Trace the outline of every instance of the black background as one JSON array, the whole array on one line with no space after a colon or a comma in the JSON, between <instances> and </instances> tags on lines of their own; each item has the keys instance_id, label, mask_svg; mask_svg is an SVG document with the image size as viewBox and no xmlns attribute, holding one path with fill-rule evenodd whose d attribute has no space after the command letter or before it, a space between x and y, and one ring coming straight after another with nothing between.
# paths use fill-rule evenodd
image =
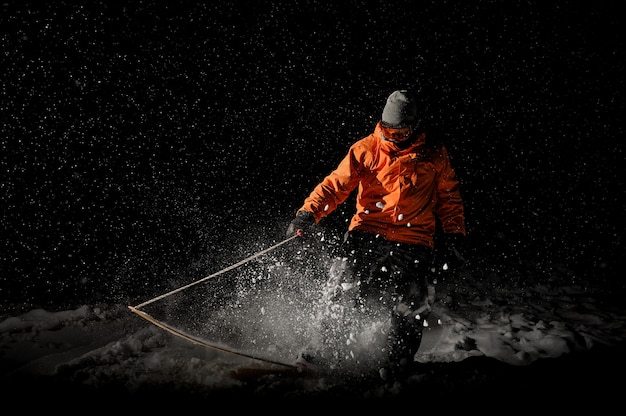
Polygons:
<instances>
[{"instance_id":1,"label":"black background","mask_svg":"<svg viewBox=\"0 0 626 416\"><path fill-rule=\"evenodd\" d=\"M578 283L622 286L620 269L624 254L624 186L623 169L625 54L621 7L597 2L582 5L578 2L443 1L329 2L314 1L130 2L37 2L9 1L0 6L2 130L0 156L2 216L0 232L0 303L6 306L79 304L93 300L130 301L148 293L161 294L169 279L199 278L284 238L285 227L312 187L334 168L352 142L371 132L387 97L394 89L410 88L419 92L424 123L447 144L462 185L474 264L491 257L490 267L552 267L559 263L570 269ZM321 225L340 236L353 208L347 204Z\"/></svg>"}]
</instances>

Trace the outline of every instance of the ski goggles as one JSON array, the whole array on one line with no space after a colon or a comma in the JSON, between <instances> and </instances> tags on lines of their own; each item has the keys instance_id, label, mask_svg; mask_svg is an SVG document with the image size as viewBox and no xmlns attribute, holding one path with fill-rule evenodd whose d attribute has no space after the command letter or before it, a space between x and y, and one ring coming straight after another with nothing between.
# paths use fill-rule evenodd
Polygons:
<instances>
[{"instance_id":1,"label":"ski goggles","mask_svg":"<svg viewBox=\"0 0 626 416\"><path fill-rule=\"evenodd\" d=\"M405 140L411 135L412 131L412 127L410 126L395 128L387 126L381 122L381 129L382 133L386 139L394 141L400 141Z\"/></svg>"}]
</instances>

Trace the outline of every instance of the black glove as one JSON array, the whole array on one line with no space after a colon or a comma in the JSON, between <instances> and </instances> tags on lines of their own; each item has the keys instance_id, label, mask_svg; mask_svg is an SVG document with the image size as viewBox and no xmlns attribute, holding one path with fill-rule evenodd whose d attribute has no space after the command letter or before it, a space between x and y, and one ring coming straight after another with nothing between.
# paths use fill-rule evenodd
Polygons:
<instances>
[{"instance_id":1,"label":"black glove","mask_svg":"<svg viewBox=\"0 0 626 416\"><path fill-rule=\"evenodd\" d=\"M312 213L308 211L304 210L298 212L295 218L290 223L286 233L287 238L297 234L302 237L304 235L304 231L306 230L315 224L315 219Z\"/></svg>"},{"instance_id":2,"label":"black glove","mask_svg":"<svg viewBox=\"0 0 626 416\"><path fill-rule=\"evenodd\" d=\"M455 234L446 233L444 236L444 242L446 254L446 259L451 266L456 268L465 266L468 263L466 243L466 237L462 234L455 233Z\"/></svg>"}]
</instances>

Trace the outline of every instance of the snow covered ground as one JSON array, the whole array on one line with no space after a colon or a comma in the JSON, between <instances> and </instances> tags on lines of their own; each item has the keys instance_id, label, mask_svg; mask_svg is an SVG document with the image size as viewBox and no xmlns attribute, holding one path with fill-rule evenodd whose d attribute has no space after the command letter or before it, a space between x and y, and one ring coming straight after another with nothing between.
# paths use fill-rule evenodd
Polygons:
<instances>
[{"instance_id":1,"label":"snow covered ground","mask_svg":"<svg viewBox=\"0 0 626 416\"><path fill-rule=\"evenodd\" d=\"M615 399L624 385L619 375L625 368L621 352L626 338L626 311L619 302L612 301L608 291L564 283L572 278L556 266L547 280L526 275L525 284L514 285L502 275L473 276L468 274L447 275L437 281L437 301L416 360L423 364L415 374L401 383L385 384L374 377L326 376L315 377L270 375L253 378L236 376L240 368L268 366L263 362L207 348L182 339L140 318L124 304L96 304L58 311L36 309L6 317L0 322L0 357L4 395L25 393L35 400L27 406L66 406L77 398L96 400L99 406L136 406L143 409L174 405L255 402L275 406L277 399L314 405L341 398L345 405L420 403L425 395L432 399L455 399L455 405L483 406L478 402L495 402L505 397L532 410L537 400L557 407L587 404L597 406ZM192 289L203 301L187 295L179 300L165 300L162 308L144 308L175 327L191 324L184 330L200 338L284 362L306 340L311 308L301 308L302 295L273 281L274 291L264 296L267 284L241 276L237 294L224 301L214 289L225 282L211 282L201 289Z\"/></svg>"}]
</instances>

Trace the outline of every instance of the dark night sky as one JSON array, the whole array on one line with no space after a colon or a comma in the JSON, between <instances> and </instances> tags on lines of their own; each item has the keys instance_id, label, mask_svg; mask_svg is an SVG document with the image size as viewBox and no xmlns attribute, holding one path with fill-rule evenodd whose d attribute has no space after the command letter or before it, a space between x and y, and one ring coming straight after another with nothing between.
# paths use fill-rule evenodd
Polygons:
<instances>
[{"instance_id":1,"label":"dark night sky","mask_svg":"<svg viewBox=\"0 0 626 416\"><path fill-rule=\"evenodd\" d=\"M448 146L462 183L473 253L477 259L500 259L499 267L517 267L521 264L563 263L591 282L616 280L624 254L624 179L617 168L623 163L625 68L626 61L621 10L598 2L582 6L579 2L433 1L340 2L257 1L212 3L147 1L113 5L102 2L39 2L7 1L0 8L2 119L0 170L2 177L2 217L0 237L0 304L78 302L85 298L118 299L147 291L159 293L169 279L184 275L198 279L282 238L287 223L311 188L337 164L351 143L372 131L389 92L401 88L415 88L422 97L421 109L430 134L439 136ZM322 225L339 236L352 208L346 205Z\"/></svg>"}]
</instances>

